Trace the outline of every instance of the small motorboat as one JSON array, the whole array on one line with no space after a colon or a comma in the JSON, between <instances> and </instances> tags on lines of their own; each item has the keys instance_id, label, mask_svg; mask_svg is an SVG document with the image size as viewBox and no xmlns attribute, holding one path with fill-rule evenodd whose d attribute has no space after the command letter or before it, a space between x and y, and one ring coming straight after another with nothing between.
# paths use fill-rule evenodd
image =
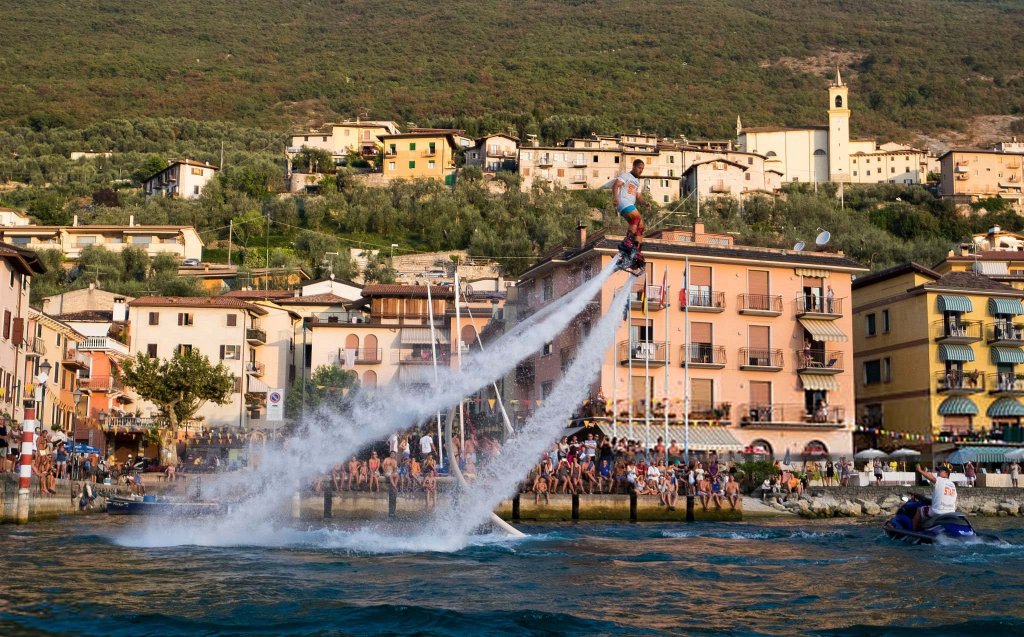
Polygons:
<instances>
[{"instance_id":1,"label":"small motorboat","mask_svg":"<svg viewBox=\"0 0 1024 637\"><path fill-rule=\"evenodd\" d=\"M958 512L927 518L919 530L914 530L913 523L916 511L923 506L930 505L930 498L917 494L909 494L893 518L884 523L883 529L889 538L902 540L914 544L924 544L939 543L948 541L970 543L975 542L1001 544L1006 543L995 535L977 533L966 516Z\"/></svg>"},{"instance_id":2,"label":"small motorboat","mask_svg":"<svg viewBox=\"0 0 1024 637\"><path fill-rule=\"evenodd\" d=\"M229 505L214 501L181 500L146 496L142 498L113 496L108 499L106 509L108 514L121 515L156 515L188 517L211 515L225 515L230 512Z\"/></svg>"}]
</instances>

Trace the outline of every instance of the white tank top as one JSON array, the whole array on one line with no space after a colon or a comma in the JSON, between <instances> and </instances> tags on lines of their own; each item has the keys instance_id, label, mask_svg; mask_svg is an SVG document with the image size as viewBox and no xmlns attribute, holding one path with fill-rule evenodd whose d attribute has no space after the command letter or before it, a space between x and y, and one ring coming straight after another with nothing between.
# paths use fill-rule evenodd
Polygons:
<instances>
[{"instance_id":1,"label":"white tank top","mask_svg":"<svg viewBox=\"0 0 1024 637\"><path fill-rule=\"evenodd\" d=\"M957 501L957 491L956 486L952 480L938 476L936 476L932 497L931 513L937 515L952 513L956 511Z\"/></svg>"}]
</instances>

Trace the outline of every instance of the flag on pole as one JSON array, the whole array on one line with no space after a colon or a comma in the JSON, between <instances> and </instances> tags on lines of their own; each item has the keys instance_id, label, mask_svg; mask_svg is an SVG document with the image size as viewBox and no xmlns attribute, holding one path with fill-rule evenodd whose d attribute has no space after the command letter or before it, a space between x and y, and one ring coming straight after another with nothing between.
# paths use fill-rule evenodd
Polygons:
<instances>
[{"instance_id":1,"label":"flag on pole","mask_svg":"<svg viewBox=\"0 0 1024 637\"><path fill-rule=\"evenodd\" d=\"M684 266L682 284L679 295L679 300L680 308L686 308L688 301L688 291L687 270L688 268Z\"/></svg>"},{"instance_id":2,"label":"flag on pole","mask_svg":"<svg viewBox=\"0 0 1024 637\"><path fill-rule=\"evenodd\" d=\"M666 267L664 271L662 284L661 295L661 299L660 306L662 310L667 306L668 290L668 285L667 278L668 268Z\"/></svg>"}]
</instances>

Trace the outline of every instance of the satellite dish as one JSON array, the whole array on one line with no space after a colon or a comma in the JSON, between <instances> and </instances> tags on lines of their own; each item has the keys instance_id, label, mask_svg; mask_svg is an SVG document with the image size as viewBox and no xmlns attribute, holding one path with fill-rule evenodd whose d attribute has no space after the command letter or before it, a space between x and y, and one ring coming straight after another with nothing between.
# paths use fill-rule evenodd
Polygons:
<instances>
[{"instance_id":1,"label":"satellite dish","mask_svg":"<svg viewBox=\"0 0 1024 637\"><path fill-rule=\"evenodd\" d=\"M791 248L795 251L802 251L805 247L805 242L801 241L799 241Z\"/></svg>"},{"instance_id":2,"label":"satellite dish","mask_svg":"<svg viewBox=\"0 0 1024 637\"><path fill-rule=\"evenodd\" d=\"M831 233L827 231L823 231L816 236L815 242L818 247L823 247L828 244L831 238Z\"/></svg>"}]
</instances>

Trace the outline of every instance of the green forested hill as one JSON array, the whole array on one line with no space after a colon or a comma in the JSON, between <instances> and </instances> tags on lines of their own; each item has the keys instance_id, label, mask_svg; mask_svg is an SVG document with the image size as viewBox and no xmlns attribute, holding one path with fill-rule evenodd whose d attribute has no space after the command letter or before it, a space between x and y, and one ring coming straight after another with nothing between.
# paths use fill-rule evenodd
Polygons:
<instances>
[{"instance_id":1,"label":"green forested hill","mask_svg":"<svg viewBox=\"0 0 1024 637\"><path fill-rule=\"evenodd\" d=\"M423 124L455 123L471 130L509 126L553 138L582 129L638 128L697 136L729 135L739 113L747 125L816 123L823 120L825 75L832 61L841 63L851 83L855 133L905 138L909 132L963 127L970 115L1024 112L1024 51L1017 40L1024 31L1024 3L1016 1L744 0L499 0L250 0L227 2L180 0L172 3L90 0L0 0L0 124L81 125L113 117L170 116L284 127L367 111L371 117Z\"/></svg>"}]
</instances>

